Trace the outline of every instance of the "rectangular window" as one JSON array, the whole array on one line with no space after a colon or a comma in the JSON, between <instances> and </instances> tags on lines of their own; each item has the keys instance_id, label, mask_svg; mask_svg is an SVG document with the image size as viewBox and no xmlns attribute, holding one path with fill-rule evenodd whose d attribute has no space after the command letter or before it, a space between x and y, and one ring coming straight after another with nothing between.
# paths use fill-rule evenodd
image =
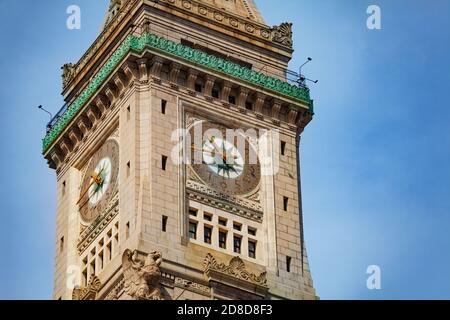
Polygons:
<instances>
[{"instance_id":1,"label":"rectangular window","mask_svg":"<svg viewBox=\"0 0 450 320\"><path fill-rule=\"evenodd\" d=\"M226 249L227 245L226 246L227 242L227 232L225 231L220 231L219 234L219 244L220 248L225 249Z\"/></svg>"},{"instance_id":2,"label":"rectangular window","mask_svg":"<svg viewBox=\"0 0 450 320\"><path fill-rule=\"evenodd\" d=\"M161 103L161 112L164 116L166 113L167 102L166 100L162 100Z\"/></svg>"},{"instance_id":3,"label":"rectangular window","mask_svg":"<svg viewBox=\"0 0 450 320\"><path fill-rule=\"evenodd\" d=\"M197 83L195 85L195 91L199 93L203 92L202 91L202 85Z\"/></svg>"},{"instance_id":4,"label":"rectangular window","mask_svg":"<svg viewBox=\"0 0 450 320\"><path fill-rule=\"evenodd\" d=\"M103 251L101 251L98 256L98 265L100 270L102 270L104 266L104 262L103 258L104 254Z\"/></svg>"},{"instance_id":5,"label":"rectangular window","mask_svg":"<svg viewBox=\"0 0 450 320\"><path fill-rule=\"evenodd\" d=\"M85 268L82 273L82 284L85 286L87 286L88 277L87 272L87 268Z\"/></svg>"},{"instance_id":6,"label":"rectangular window","mask_svg":"<svg viewBox=\"0 0 450 320\"><path fill-rule=\"evenodd\" d=\"M167 162L168 158L167 156L162 156L162 170L165 171L166 171L167 166Z\"/></svg>"},{"instance_id":7,"label":"rectangular window","mask_svg":"<svg viewBox=\"0 0 450 320\"><path fill-rule=\"evenodd\" d=\"M257 229L249 227L248 228L248 234L252 236L256 236L257 230Z\"/></svg>"},{"instance_id":8,"label":"rectangular window","mask_svg":"<svg viewBox=\"0 0 450 320\"><path fill-rule=\"evenodd\" d=\"M189 215L192 216L196 217L198 212L196 209L189 209Z\"/></svg>"},{"instance_id":9,"label":"rectangular window","mask_svg":"<svg viewBox=\"0 0 450 320\"><path fill-rule=\"evenodd\" d=\"M162 219L162 231L165 232L167 231L167 226L168 218L167 216L163 216Z\"/></svg>"},{"instance_id":10,"label":"rectangular window","mask_svg":"<svg viewBox=\"0 0 450 320\"><path fill-rule=\"evenodd\" d=\"M205 213L204 215L204 219L207 221L211 222L213 218L211 214Z\"/></svg>"},{"instance_id":11,"label":"rectangular window","mask_svg":"<svg viewBox=\"0 0 450 320\"><path fill-rule=\"evenodd\" d=\"M234 230L239 231L243 230L242 229L242 224L240 224L236 222L233 224L233 226Z\"/></svg>"},{"instance_id":12,"label":"rectangular window","mask_svg":"<svg viewBox=\"0 0 450 320\"><path fill-rule=\"evenodd\" d=\"M235 96L231 96L230 94L228 101L229 103L235 105L236 103L236 98Z\"/></svg>"},{"instance_id":13,"label":"rectangular window","mask_svg":"<svg viewBox=\"0 0 450 320\"><path fill-rule=\"evenodd\" d=\"M284 211L288 211L289 202L289 198L285 197L283 199L283 203Z\"/></svg>"},{"instance_id":14,"label":"rectangular window","mask_svg":"<svg viewBox=\"0 0 450 320\"><path fill-rule=\"evenodd\" d=\"M281 141L281 155L285 156L283 155L285 155L286 147L286 143L285 141Z\"/></svg>"},{"instance_id":15,"label":"rectangular window","mask_svg":"<svg viewBox=\"0 0 450 320\"><path fill-rule=\"evenodd\" d=\"M226 227L227 225L227 219L223 218L219 218L219 225L224 226Z\"/></svg>"},{"instance_id":16,"label":"rectangular window","mask_svg":"<svg viewBox=\"0 0 450 320\"><path fill-rule=\"evenodd\" d=\"M89 282L91 278L92 280L92 277L96 275L96 267L95 260L92 260L90 264L90 271L89 280Z\"/></svg>"},{"instance_id":17,"label":"rectangular window","mask_svg":"<svg viewBox=\"0 0 450 320\"><path fill-rule=\"evenodd\" d=\"M249 250L248 254L250 258L256 259L256 242L254 241L249 241L248 246L248 252Z\"/></svg>"},{"instance_id":18,"label":"rectangular window","mask_svg":"<svg viewBox=\"0 0 450 320\"><path fill-rule=\"evenodd\" d=\"M195 240L197 239L197 223L193 222L190 222L189 225L189 238Z\"/></svg>"},{"instance_id":19,"label":"rectangular window","mask_svg":"<svg viewBox=\"0 0 450 320\"><path fill-rule=\"evenodd\" d=\"M108 259L108 261L111 261L112 257L112 242L109 242L106 247L106 251L107 255L106 255Z\"/></svg>"},{"instance_id":20,"label":"rectangular window","mask_svg":"<svg viewBox=\"0 0 450 320\"><path fill-rule=\"evenodd\" d=\"M292 258L288 256L286 258L287 272L289 272L290 274L291 270L291 264Z\"/></svg>"},{"instance_id":21,"label":"rectangular window","mask_svg":"<svg viewBox=\"0 0 450 320\"><path fill-rule=\"evenodd\" d=\"M234 236L234 242L233 240L234 246L234 252L238 254L241 254L241 250L242 238L237 236Z\"/></svg>"},{"instance_id":22,"label":"rectangular window","mask_svg":"<svg viewBox=\"0 0 450 320\"><path fill-rule=\"evenodd\" d=\"M204 242L207 244L211 244L212 242L212 229L213 231L212 227L205 226L204 229Z\"/></svg>"},{"instance_id":23,"label":"rectangular window","mask_svg":"<svg viewBox=\"0 0 450 320\"><path fill-rule=\"evenodd\" d=\"M65 236L61 237L60 242L60 247L59 245L60 252L61 254L64 250L64 237Z\"/></svg>"},{"instance_id":24,"label":"rectangular window","mask_svg":"<svg viewBox=\"0 0 450 320\"><path fill-rule=\"evenodd\" d=\"M253 110L253 103L249 101L247 101L245 105L245 108L248 110Z\"/></svg>"},{"instance_id":25,"label":"rectangular window","mask_svg":"<svg viewBox=\"0 0 450 320\"><path fill-rule=\"evenodd\" d=\"M218 97L219 99L219 90L215 89L213 89L212 92L212 97L217 99Z\"/></svg>"}]
</instances>

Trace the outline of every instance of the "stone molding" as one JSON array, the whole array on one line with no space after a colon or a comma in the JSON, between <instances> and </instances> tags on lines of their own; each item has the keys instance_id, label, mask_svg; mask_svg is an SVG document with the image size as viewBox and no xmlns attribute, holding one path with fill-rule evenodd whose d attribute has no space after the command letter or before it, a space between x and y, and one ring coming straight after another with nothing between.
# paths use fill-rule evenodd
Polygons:
<instances>
[{"instance_id":1,"label":"stone molding","mask_svg":"<svg viewBox=\"0 0 450 320\"><path fill-rule=\"evenodd\" d=\"M108 206L102 214L88 227L83 230L82 231L79 238L77 247L79 256L95 241L95 240L100 234L110 223L117 216L119 212L119 194L117 193L112 199Z\"/></svg>"},{"instance_id":2,"label":"stone molding","mask_svg":"<svg viewBox=\"0 0 450 320\"><path fill-rule=\"evenodd\" d=\"M135 4L142 0L125 0L121 7L119 11L112 20L108 22L103 30L91 46L82 57L77 64L66 64L62 67L63 71L63 91L67 90L72 81L95 55L100 48L106 41L112 33L115 28L128 16Z\"/></svg>"},{"instance_id":3,"label":"stone molding","mask_svg":"<svg viewBox=\"0 0 450 320\"><path fill-rule=\"evenodd\" d=\"M248 69L230 61L225 60L203 52L150 33L145 33L138 37L133 35L129 35L106 63L92 79L92 80L61 116L47 134L43 140L43 151L45 153L76 115L80 109L84 106L111 75L115 69L126 55L132 50L141 52L148 47L182 59L186 61L190 62L234 78L276 93L310 106L312 105L308 89L294 85L253 70ZM109 84L106 93L112 104L120 95L119 88Z\"/></svg>"},{"instance_id":4,"label":"stone molding","mask_svg":"<svg viewBox=\"0 0 450 320\"><path fill-rule=\"evenodd\" d=\"M230 28L243 33L249 36L258 38L259 40L268 41L281 46L288 50L292 50L293 45L292 36L292 32L286 32L286 26L292 26L292 24L284 23L279 26L270 27L258 21L249 19L240 15L231 13L202 1L194 0L151 0L152 2L159 3L163 10L163 4L170 7L169 10L175 8L179 10L189 12L190 15L193 15Z\"/></svg>"},{"instance_id":5,"label":"stone molding","mask_svg":"<svg viewBox=\"0 0 450 320\"><path fill-rule=\"evenodd\" d=\"M262 222L263 218L263 212L261 204L253 201L240 198L233 196L222 194L199 183L189 180L188 180L186 185L187 189L187 197L191 200L198 201L205 204L240 216L258 222Z\"/></svg>"},{"instance_id":6,"label":"stone molding","mask_svg":"<svg viewBox=\"0 0 450 320\"><path fill-rule=\"evenodd\" d=\"M204 261L204 271L206 275L210 278L214 278L214 273L217 273L235 278L249 283L267 288L267 273L265 272L257 275L248 271L246 265L240 257L233 257L228 265L224 263L220 263L214 258L212 254L208 254Z\"/></svg>"}]
</instances>

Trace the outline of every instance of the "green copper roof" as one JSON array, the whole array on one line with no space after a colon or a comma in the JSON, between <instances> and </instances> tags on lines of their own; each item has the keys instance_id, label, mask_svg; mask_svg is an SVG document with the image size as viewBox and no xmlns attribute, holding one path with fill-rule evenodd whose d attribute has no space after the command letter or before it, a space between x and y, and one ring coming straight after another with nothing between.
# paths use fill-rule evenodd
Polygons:
<instances>
[{"instance_id":1,"label":"green copper roof","mask_svg":"<svg viewBox=\"0 0 450 320\"><path fill-rule=\"evenodd\" d=\"M43 151L46 152L50 146L57 138L78 112L100 87L130 50L143 51L145 47L149 47L210 69L281 94L300 101L307 104L312 112L313 105L308 88L299 87L280 80L252 70L234 63L203 52L150 33L145 33L138 37L133 35L129 35L95 76L89 84L67 109L47 134L43 140Z\"/></svg>"}]
</instances>

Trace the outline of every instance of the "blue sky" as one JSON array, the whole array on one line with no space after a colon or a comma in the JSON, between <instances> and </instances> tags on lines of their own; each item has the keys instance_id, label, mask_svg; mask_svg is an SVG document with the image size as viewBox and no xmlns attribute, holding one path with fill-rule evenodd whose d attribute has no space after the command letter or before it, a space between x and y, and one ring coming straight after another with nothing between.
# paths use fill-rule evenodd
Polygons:
<instances>
[{"instance_id":1,"label":"blue sky","mask_svg":"<svg viewBox=\"0 0 450 320\"><path fill-rule=\"evenodd\" d=\"M260 1L258 5L268 23L273 25L285 21L294 22L295 52L290 69L296 69L309 55L315 60L303 71L320 82L312 87L316 110L316 117L302 136L302 176L306 239L315 286L321 299L450 299L450 165L450 105L447 95L450 83L450 1L400 0L347 1L315 0ZM0 32L3 48L0 52L0 131L1 135L0 184L2 222L0 226L0 299L47 299L51 297L54 253L55 175L47 166L41 155L41 142L48 117L35 109L40 103L55 113L63 103L60 94L60 68L65 62L76 62L97 36L108 0L58 1L22 1L0 0ZM382 30L371 31L366 28L366 10L369 4L378 4L382 11ZM366 267L379 264L382 271L382 291L369 291L366 287ZM73 3L82 8L82 30L66 30L66 8Z\"/></svg>"}]
</instances>

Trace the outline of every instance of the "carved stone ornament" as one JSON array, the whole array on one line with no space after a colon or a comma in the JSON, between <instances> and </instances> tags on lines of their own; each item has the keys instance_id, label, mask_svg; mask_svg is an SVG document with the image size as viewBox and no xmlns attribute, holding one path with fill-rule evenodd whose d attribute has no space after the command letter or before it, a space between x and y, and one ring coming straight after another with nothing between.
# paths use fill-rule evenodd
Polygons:
<instances>
[{"instance_id":1,"label":"carved stone ornament","mask_svg":"<svg viewBox=\"0 0 450 320\"><path fill-rule=\"evenodd\" d=\"M110 0L110 2L106 19L105 18L104 26L108 25L112 20L113 19L114 19L118 12L121 8L123 0Z\"/></svg>"},{"instance_id":2,"label":"carved stone ornament","mask_svg":"<svg viewBox=\"0 0 450 320\"><path fill-rule=\"evenodd\" d=\"M75 65L71 63L66 63L68 64L64 64L61 68L62 71L63 69L62 78L62 84L63 88L67 87L67 86L73 78L75 74Z\"/></svg>"},{"instance_id":3,"label":"carved stone ornament","mask_svg":"<svg viewBox=\"0 0 450 320\"><path fill-rule=\"evenodd\" d=\"M242 259L238 257L234 257L230 262L228 266L223 263L218 263L214 257L210 254L208 254L204 261L205 273L208 276L210 276L211 272L217 272L231 276L238 279L242 280L261 286L267 287L267 283L266 272L261 273L260 275L256 275L247 271L246 266Z\"/></svg>"},{"instance_id":4,"label":"carved stone ornament","mask_svg":"<svg viewBox=\"0 0 450 320\"><path fill-rule=\"evenodd\" d=\"M98 292L99 292L102 286L102 285L99 279L95 276L93 276L87 287L80 288L76 288L73 290L72 297L73 300L96 300Z\"/></svg>"},{"instance_id":5,"label":"carved stone ornament","mask_svg":"<svg viewBox=\"0 0 450 320\"><path fill-rule=\"evenodd\" d=\"M277 26L273 27L273 41L275 42L291 48L293 47L293 41L292 37L293 37L292 27L292 23L283 23L279 26Z\"/></svg>"},{"instance_id":6,"label":"carved stone ornament","mask_svg":"<svg viewBox=\"0 0 450 320\"><path fill-rule=\"evenodd\" d=\"M122 259L122 265L125 283L124 286L124 291L131 297L136 300L163 300L160 283L161 275L160 266L162 262L162 254L156 251L148 254L144 261L140 260L138 256L139 255L137 251L131 252L133 251L127 249L124 253Z\"/></svg>"}]
</instances>

